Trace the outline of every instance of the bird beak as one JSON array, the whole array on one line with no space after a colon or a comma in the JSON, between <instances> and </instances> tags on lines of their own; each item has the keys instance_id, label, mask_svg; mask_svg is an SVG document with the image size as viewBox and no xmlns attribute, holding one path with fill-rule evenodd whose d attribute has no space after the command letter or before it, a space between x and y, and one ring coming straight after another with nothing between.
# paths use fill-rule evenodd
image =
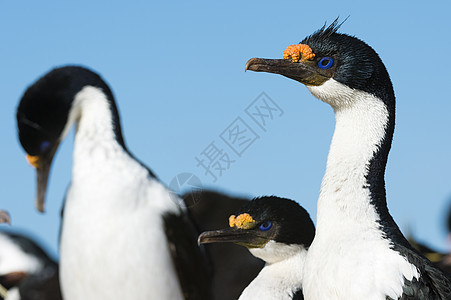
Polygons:
<instances>
[{"instance_id":1,"label":"bird beak","mask_svg":"<svg viewBox=\"0 0 451 300\"><path fill-rule=\"evenodd\" d=\"M250 248L262 248L268 241L268 239L262 236L257 235L253 230L239 229L234 227L230 228L219 230L203 232L204 233L200 234L198 240L198 244L214 243L223 242L229 242L233 243Z\"/></svg>"},{"instance_id":2,"label":"bird beak","mask_svg":"<svg viewBox=\"0 0 451 300\"><path fill-rule=\"evenodd\" d=\"M0 276L0 284L7 289L9 289L20 284L20 282L28 276L28 273L26 273L22 271L19 271L15 272L11 272Z\"/></svg>"},{"instance_id":3,"label":"bird beak","mask_svg":"<svg viewBox=\"0 0 451 300\"><path fill-rule=\"evenodd\" d=\"M27 154L26 158L29 163L36 169L37 183L37 188L35 204L38 211L44 212L46 191L47 189L49 174L52 161L58 147L59 143L56 143L49 151L44 154L37 156L32 156Z\"/></svg>"},{"instance_id":4,"label":"bird beak","mask_svg":"<svg viewBox=\"0 0 451 300\"><path fill-rule=\"evenodd\" d=\"M6 223L11 224L10 216L8 212L4 210L0 210L0 223Z\"/></svg>"},{"instance_id":5,"label":"bird beak","mask_svg":"<svg viewBox=\"0 0 451 300\"><path fill-rule=\"evenodd\" d=\"M273 59L251 58L246 64L245 71L249 70L257 72L263 72L279 74L302 83L306 85L317 86L321 85L330 78L325 74L321 74L316 67L316 62L309 60L302 60L298 62L294 62L290 59Z\"/></svg>"}]
</instances>

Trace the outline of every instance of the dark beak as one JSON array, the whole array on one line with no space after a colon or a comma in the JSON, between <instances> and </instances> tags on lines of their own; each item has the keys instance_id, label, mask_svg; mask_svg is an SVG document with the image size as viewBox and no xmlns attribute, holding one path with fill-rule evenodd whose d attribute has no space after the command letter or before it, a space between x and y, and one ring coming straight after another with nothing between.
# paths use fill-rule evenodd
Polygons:
<instances>
[{"instance_id":1,"label":"dark beak","mask_svg":"<svg viewBox=\"0 0 451 300\"><path fill-rule=\"evenodd\" d=\"M12 272L4 274L0 276L0 283L4 288L9 289L13 287L18 286L27 276L28 278L28 274L22 271L18 271L16 272Z\"/></svg>"},{"instance_id":2,"label":"dark beak","mask_svg":"<svg viewBox=\"0 0 451 300\"><path fill-rule=\"evenodd\" d=\"M54 156L58 147L59 143L55 143L57 144L50 148L48 152L39 156L33 156L27 155L27 158L30 164L36 169L37 177L37 190L35 204L38 211L44 212L45 204L45 199L48 182L49 175L52 162Z\"/></svg>"},{"instance_id":3,"label":"dark beak","mask_svg":"<svg viewBox=\"0 0 451 300\"><path fill-rule=\"evenodd\" d=\"M316 63L314 61L302 60L298 62L294 62L290 59L273 59L251 58L246 64L245 71L249 70L257 72L263 72L279 74L307 85L312 85L316 86L320 85L330 78L319 73L316 67Z\"/></svg>"},{"instance_id":4,"label":"dark beak","mask_svg":"<svg viewBox=\"0 0 451 300\"><path fill-rule=\"evenodd\" d=\"M244 246L248 248L260 248L264 246L268 241L268 239L262 236L257 235L253 230L239 229L234 227L220 230L210 231L205 232L200 235L198 239L198 244L214 243L223 242L229 242L237 244Z\"/></svg>"}]
</instances>

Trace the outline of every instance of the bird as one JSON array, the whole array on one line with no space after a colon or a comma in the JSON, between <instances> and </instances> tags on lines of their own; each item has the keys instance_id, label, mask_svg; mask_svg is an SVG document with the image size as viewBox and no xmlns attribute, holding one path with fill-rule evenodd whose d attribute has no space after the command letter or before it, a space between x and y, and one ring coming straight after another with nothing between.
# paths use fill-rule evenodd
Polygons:
<instances>
[{"instance_id":1,"label":"bird","mask_svg":"<svg viewBox=\"0 0 451 300\"><path fill-rule=\"evenodd\" d=\"M302 285L303 275L302 268L310 245L315 235L315 227L307 211L296 202L289 199L273 196L257 197L243 206L235 214L229 217L229 228L205 232L200 235L198 239L199 244L221 242L231 242L248 248L251 254L263 260L266 264L257 276L244 290L238 300L265 299L283 300L304 299L302 293Z\"/></svg>"},{"instance_id":2,"label":"bird","mask_svg":"<svg viewBox=\"0 0 451 300\"><path fill-rule=\"evenodd\" d=\"M83 66L70 65L54 68L37 80L25 90L17 109L17 121L19 140L26 153L27 161L37 169L37 188L36 205L38 210L43 211L51 163L59 145L68 133L71 127L75 125L75 135L71 181L64 200L60 241L60 274L61 288L64 299L210 299L209 269L205 255L197 244L198 231L182 200L165 186L150 169L134 157L126 146L122 133L118 109L112 91L99 74Z\"/></svg>"},{"instance_id":3,"label":"bird","mask_svg":"<svg viewBox=\"0 0 451 300\"><path fill-rule=\"evenodd\" d=\"M448 273L451 273L451 255L448 253L444 253L436 250L421 242L417 240L412 236L408 236L408 240L411 245L418 251L432 262L438 267Z\"/></svg>"},{"instance_id":4,"label":"bird","mask_svg":"<svg viewBox=\"0 0 451 300\"><path fill-rule=\"evenodd\" d=\"M282 59L272 59L252 58L246 63L245 70L278 74L304 84L314 97L330 105L335 113L335 129L328 154L326 170L322 182L317 207L316 234L308 252L304 268L303 292L306 299L451 299L451 281L449 275L438 269L408 243L388 210L384 175L395 126L395 95L388 71L376 51L361 39L337 31L343 23L337 19L302 40L299 44L288 46Z\"/></svg>"},{"instance_id":5,"label":"bird","mask_svg":"<svg viewBox=\"0 0 451 300\"><path fill-rule=\"evenodd\" d=\"M263 261L255 257L245 248L232 243L220 244L210 243L212 244L203 244L208 257L212 271L212 291L214 300L236 300L242 292L258 274L264 266ZM224 227L229 216L237 211L243 206L250 202L251 197L233 195L230 191L221 191L205 188L186 192L182 196L198 228L199 232L209 231Z\"/></svg>"},{"instance_id":6,"label":"bird","mask_svg":"<svg viewBox=\"0 0 451 300\"><path fill-rule=\"evenodd\" d=\"M62 299L60 289L58 274L58 264L40 245L33 239L22 233L3 230L0 233L0 288L2 291L0 299L11 300L45 300L47 299L58 300Z\"/></svg>"},{"instance_id":7,"label":"bird","mask_svg":"<svg viewBox=\"0 0 451 300\"><path fill-rule=\"evenodd\" d=\"M411 245L426 257L437 266L446 272L451 273L451 254L448 252L444 253L431 248L431 247L416 239L414 237L412 234L408 234L408 240ZM451 235L451 210L448 209L446 224L446 229L448 238L448 242Z\"/></svg>"}]
</instances>

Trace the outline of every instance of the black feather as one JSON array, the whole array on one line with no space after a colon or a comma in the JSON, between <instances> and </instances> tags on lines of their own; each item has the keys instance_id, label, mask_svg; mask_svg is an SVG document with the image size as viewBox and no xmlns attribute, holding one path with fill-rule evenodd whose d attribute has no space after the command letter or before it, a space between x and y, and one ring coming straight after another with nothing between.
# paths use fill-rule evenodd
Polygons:
<instances>
[{"instance_id":1,"label":"black feather","mask_svg":"<svg viewBox=\"0 0 451 300\"><path fill-rule=\"evenodd\" d=\"M242 292L257 275L264 266L264 262L254 256L244 247L231 243L224 243L220 244L213 243L204 245L212 266L213 272L212 280L213 300L227 300L238 299ZM218 192L207 190L202 190L195 192L190 192L183 195L183 200L187 203L192 216L199 228L200 232L213 230L228 226L227 220L230 215L235 213L242 206L249 202L249 198L231 196Z\"/></svg>"},{"instance_id":2,"label":"black feather","mask_svg":"<svg viewBox=\"0 0 451 300\"><path fill-rule=\"evenodd\" d=\"M175 268L178 274L179 282L186 300L207 300L212 299L211 284L211 276L207 260L198 247L196 242L199 232L193 225L193 223L188 214L177 215L172 213L168 213L163 216L164 227Z\"/></svg>"}]
</instances>

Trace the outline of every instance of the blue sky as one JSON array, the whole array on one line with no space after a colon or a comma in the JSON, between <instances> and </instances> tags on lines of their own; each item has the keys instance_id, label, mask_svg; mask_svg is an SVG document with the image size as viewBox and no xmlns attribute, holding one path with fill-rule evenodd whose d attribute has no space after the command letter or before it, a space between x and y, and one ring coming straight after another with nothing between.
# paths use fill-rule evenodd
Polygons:
<instances>
[{"instance_id":1,"label":"blue sky","mask_svg":"<svg viewBox=\"0 0 451 300\"><path fill-rule=\"evenodd\" d=\"M380 1L367 4L355 1L286 1L278 3L271 1L196 1L192 2L164 1L79 1L75 2L43 1L24 3L20 1L0 1L0 80L2 97L0 115L3 166L0 175L1 200L0 207L10 211L12 218L12 229L32 233L56 256L58 247L59 215L63 197L71 176L73 132L69 135L56 155L49 184L46 214L40 214L34 209L35 172L25 161L25 155L18 142L16 131L15 112L19 100L26 87L52 67L69 64L82 64L99 72L111 86L119 107L124 135L130 150L168 184L179 174L186 172L196 175L204 187L211 187L239 195L276 195L296 199L315 217L318 194L334 125L333 112L329 106L315 99L301 84L276 75L244 72L244 64L251 57L281 58L283 50L337 17L350 17L342 27L341 32L355 35L370 44L381 56L391 76L397 97L397 115L395 135L387 169L386 180L389 209L402 230L441 250L450 249L444 228L446 215L451 203L451 185L449 173L451 169L451 102L449 90L450 75L447 61L451 48L448 11L451 7L449 2L412 2ZM197 163L214 146L231 159L216 181ZM247 125L253 132L251 140L235 151L228 146L222 133L238 123ZM279 108L271 119L262 127L246 113L262 97Z\"/></svg>"}]
</instances>

